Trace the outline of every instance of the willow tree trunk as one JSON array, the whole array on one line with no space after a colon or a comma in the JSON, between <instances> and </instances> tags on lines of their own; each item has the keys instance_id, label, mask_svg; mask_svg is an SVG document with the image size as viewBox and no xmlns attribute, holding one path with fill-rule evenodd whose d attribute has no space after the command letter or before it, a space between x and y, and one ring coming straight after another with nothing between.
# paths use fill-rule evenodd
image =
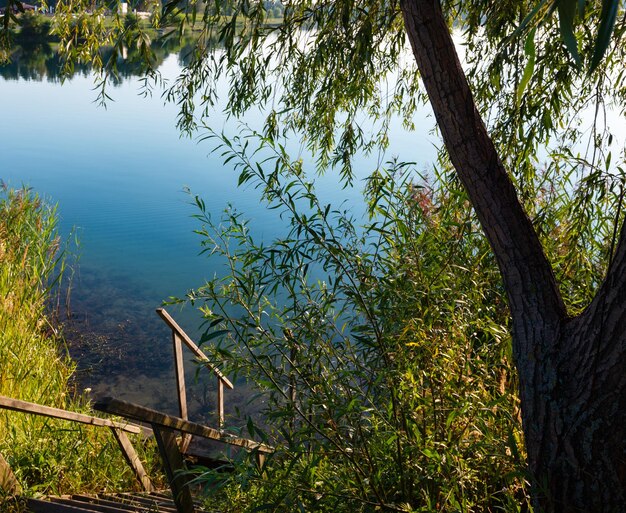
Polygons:
<instances>
[{"instance_id":1,"label":"willow tree trunk","mask_svg":"<svg viewBox=\"0 0 626 513\"><path fill-rule=\"evenodd\" d=\"M537 512L626 512L626 236L623 229L611 266L594 300L579 317L569 318L549 263L531 223L520 204L514 187L480 117L461 66L438 0L400 0L407 34L450 158L468 194L497 259L507 292L512 318L514 356L519 375L524 434L532 483L531 494Z\"/></svg>"}]
</instances>

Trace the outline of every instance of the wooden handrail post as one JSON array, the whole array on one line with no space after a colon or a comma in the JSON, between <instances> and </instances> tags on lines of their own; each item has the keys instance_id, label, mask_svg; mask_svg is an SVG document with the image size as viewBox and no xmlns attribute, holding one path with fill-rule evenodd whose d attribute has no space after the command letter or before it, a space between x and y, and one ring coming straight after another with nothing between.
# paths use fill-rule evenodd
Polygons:
<instances>
[{"instance_id":1,"label":"wooden handrail post","mask_svg":"<svg viewBox=\"0 0 626 513\"><path fill-rule=\"evenodd\" d=\"M187 404L183 354L182 343L181 337L176 330L172 328L172 339L174 354L174 362L179 408L180 417L185 420L188 420L188 408ZM180 449L183 453L186 452L191 441L191 436L187 434L182 435Z\"/></svg>"},{"instance_id":2,"label":"wooden handrail post","mask_svg":"<svg viewBox=\"0 0 626 513\"><path fill-rule=\"evenodd\" d=\"M172 336L174 355L174 361L177 389L177 395L179 406L180 417L188 421L188 412L186 394L184 368L184 364L182 352L182 345L181 340L176 331L172 330Z\"/></svg>"},{"instance_id":3,"label":"wooden handrail post","mask_svg":"<svg viewBox=\"0 0 626 513\"><path fill-rule=\"evenodd\" d=\"M187 410L182 353L182 344L184 343L199 360L216 376L218 381L217 396L217 405L216 409L217 413L219 429L223 428L225 422L224 403L224 387L235 388L232 383L218 368L213 365L207 357L176 322L164 308L157 308L156 312L170 328L172 331L174 350L176 375L181 418L188 420L187 414ZM183 452L187 446L183 445Z\"/></svg>"},{"instance_id":4,"label":"wooden handrail post","mask_svg":"<svg viewBox=\"0 0 626 513\"><path fill-rule=\"evenodd\" d=\"M217 402L218 424L218 428L221 429L223 428L225 420L224 409L224 384L222 380L219 376L217 379Z\"/></svg>"}]
</instances>

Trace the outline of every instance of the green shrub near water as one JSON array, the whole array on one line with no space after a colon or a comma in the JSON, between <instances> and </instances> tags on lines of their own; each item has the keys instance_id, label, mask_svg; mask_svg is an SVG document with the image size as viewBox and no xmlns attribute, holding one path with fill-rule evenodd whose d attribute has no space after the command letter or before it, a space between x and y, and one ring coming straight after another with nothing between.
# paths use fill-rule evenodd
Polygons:
<instances>
[{"instance_id":1,"label":"green shrub near water","mask_svg":"<svg viewBox=\"0 0 626 513\"><path fill-rule=\"evenodd\" d=\"M235 460L235 472L231 475L209 470L197 474L197 481L205 485L211 505L227 511L306 511L507 512L530 511L516 374L512 359L508 306L497 265L463 190L444 160L430 178L421 176L409 165L393 162L368 177L364 192L369 218L357 221L348 208L323 204L302 165L270 138L252 134L229 140L222 135L219 152L240 171L240 182L256 187L267 206L290 224L284 236L260 243L253 235L254 228L235 209L229 208L218 223L210 217L201 198L196 198L205 252L218 255L228 263L225 273L189 294L188 300L199 304L208 324L203 338L216 363L225 364L232 374L244 376L258 387L261 415L244 423L244 435L259 438L277 448L261 471L244 458ZM568 309L574 313L589 301L590 289L581 285L602 277L601 257L610 245L613 218L603 215L587 237L568 229L580 210L567 192L574 194L575 173L562 173L558 166L545 168L528 187L536 187L534 203L527 205L563 287ZM607 212L606 203L597 202L598 213ZM261 145L252 152L253 141Z\"/></svg>"},{"instance_id":2,"label":"green shrub near water","mask_svg":"<svg viewBox=\"0 0 626 513\"><path fill-rule=\"evenodd\" d=\"M12 191L3 186L0 196L0 395L84 413L92 413L87 400L73 389L72 376L75 366L68 356L62 340L47 314L51 286L63 271L63 253L56 229L56 212L28 190ZM109 430L0 409L0 451L11 466L26 494L87 492L105 489L133 489L137 487L134 477ZM148 458L148 472L152 474L153 449L144 450L138 439L134 442L144 462Z\"/></svg>"},{"instance_id":3,"label":"green shrub near water","mask_svg":"<svg viewBox=\"0 0 626 513\"><path fill-rule=\"evenodd\" d=\"M241 214L231 207L218 223L205 211L203 200L196 198L205 252L218 254L228 262L228 272L188 295L204 312L208 328L203 338L215 361L227 364L228 371L254 382L261 392L254 400L261 408L260 418L248 419L242 434L259 438L277 448L261 472L243 458L235 461L236 472L229 475L209 470L196 476L210 494L209 504L227 511L318 511L339 512L384 511L452 512L519 511L528 509L522 435L514 369L511 357L507 307L496 264L461 188L446 173L425 180L405 165L394 162L368 179L365 194L370 216L361 227L347 208L323 204L299 161L292 161L281 147L262 137L259 152L252 156L248 137L222 141L224 158L237 163L241 181L257 188L267 204L291 224L287 234L272 241L258 242Z\"/></svg>"}]
</instances>

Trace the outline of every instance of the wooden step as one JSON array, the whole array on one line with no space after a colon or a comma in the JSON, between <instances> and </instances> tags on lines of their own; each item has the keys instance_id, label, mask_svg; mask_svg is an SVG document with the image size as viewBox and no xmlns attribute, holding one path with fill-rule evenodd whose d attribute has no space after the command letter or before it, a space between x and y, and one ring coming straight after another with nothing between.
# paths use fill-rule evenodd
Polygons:
<instances>
[{"instance_id":1,"label":"wooden step","mask_svg":"<svg viewBox=\"0 0 626 513\"><path fill-rule=\"evenodd\" d=\"M98 497L102 504L119 504L121 508L124 508L128 511L144 511L151 512L157 509L161 513L176 513L176 509L170 497L163 498L152 495L151 496L127 494L99 494Z\"/></svg>"},{"instance_id":2,"label":"wooden step","mask_svg":"<svg viewBox=\"0 0 626 513\"><path fill-rule=\"evenodd\" d=\"M70 497L49 497L45 499L27 499L27 512L32 513L176 513L176 507L170 495L159 493L145 494L127 493L119 493L115 494L100 494L95 496L83 495L74 495ZM202 508L196 507L196 511L200 513Z\"/></svg>"},{"instance_id":3,"label":"wooden step","mask_svg":"<svg viewBox=\"0 0 626 513\"><path fill-rule=\"evenodd\" d=\"M27 499L27 512L32 513L95 513L93 510L85 509L79 505L79 506L67 504L61 504L39 499Z\"/></svg>"},{"instance_id":4,"label":"wooden step","mask_svg":"<svg viewBox=\"0 0 626 513\"><path fill-rule=\"evenodd\" d=\"M83 501L72 498L65 498L51 497L49 500L54 503L58 504L67 505L78 508L83 508L90 512L92 511L98 513L121 513L125 511L117 507L113 507L101 504L97 499L90 501Z\"/></svg>"},{"instance_id":5,"label":"wooden step","mask_svg":"<svg viewBox=\"0 0 626 513\"><path fill-rule=\"evenodd\" d=\"M87 504L96 504L110 507L129 512L137 512L150 511L149 506L142 506L136 503L134 504L125 501L121 502L116 500L112 497L109 499L101 496L95 497L84 495L73 495L72 499L79 502L83 502Z\"/></svg>"}]
</instances>

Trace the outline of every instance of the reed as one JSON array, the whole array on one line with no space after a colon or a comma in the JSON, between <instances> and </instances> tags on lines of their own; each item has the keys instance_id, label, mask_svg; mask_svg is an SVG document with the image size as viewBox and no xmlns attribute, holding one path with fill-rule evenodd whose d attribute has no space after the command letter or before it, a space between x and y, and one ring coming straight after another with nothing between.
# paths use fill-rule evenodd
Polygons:
<instances>
[{"instance_id":1,"label":"reed","mask_svg":"<svg viewBox=\"0 0 626 513\"><path fill-rule=\"evenodd\" d=\"M60 332L47 315L51 294L66 269L65 251L57 230L56 208L48 205L27 189L12 190L3 185L0 194L0 394L42 404L91 414L90 404L84 393L75 390L72 380L75 364L70 358ZM109 430L25 414L0 410L0 450L14 471L26 494L87 492L105 489L133 489L137 484ZM144 461L148 460L147 469L153 476L154 448L134 439L134 443Z\"/></svg>"}]
</instances>

